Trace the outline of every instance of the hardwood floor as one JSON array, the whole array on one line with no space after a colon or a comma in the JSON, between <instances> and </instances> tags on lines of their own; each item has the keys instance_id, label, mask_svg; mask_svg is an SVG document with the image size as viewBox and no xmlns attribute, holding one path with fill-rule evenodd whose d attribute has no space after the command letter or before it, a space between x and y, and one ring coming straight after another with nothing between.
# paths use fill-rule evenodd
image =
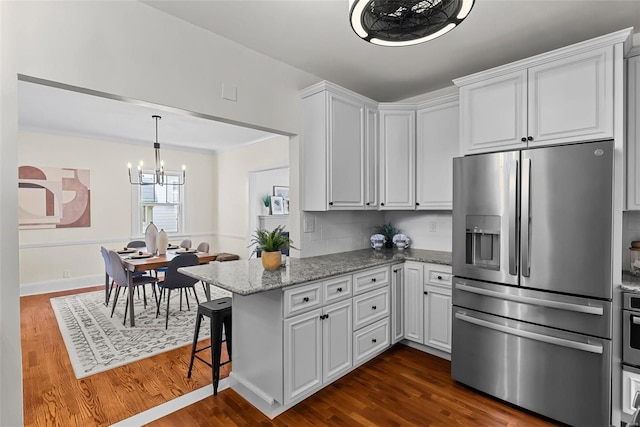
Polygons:
<instances>
[{"instance_id":1,"label":"hardwood floor","mask_svg":"<svg viewBox=\"0 0 640 427\"><path fill-rule=\"evenodd\" d=\"M461 386L450 379L450 362L399 344L271 421L232 390L228 389L149 424L153 426L325 426L523 426L532 427L553 426L553 423ZM25 426L107 426L211 383L210 369L202 363L195 363L192 379L186 378L191 346L185 347L78 380L74 374L49 301L50 297L79 292L77 291L21 297L24 416ZM228 375L230 364L223 367L223 377Z\"/></svg>"},{"instance_id":2,"label":"hardwood floor","mask_svg":"<svg viewBox=\"0 0 640 427\"><path fill-rule=\"evenodd\" d=\"M21 297L21 318L24 414L24 425L28 427L35 426L107 426L207 385L211 383L211 370L202 363L195 363L191 379L186 379L191 349L190 345L82 379L76 379L54 314L49 301L50 298L80 292L76 290L40 295ZM221 373L226 378L231 367L231 363L222 368ZM82 291L100 290L104 287L82 289ZM199 354L206 358L211 356L206 351Z\"/></svg>"}]
</instances>

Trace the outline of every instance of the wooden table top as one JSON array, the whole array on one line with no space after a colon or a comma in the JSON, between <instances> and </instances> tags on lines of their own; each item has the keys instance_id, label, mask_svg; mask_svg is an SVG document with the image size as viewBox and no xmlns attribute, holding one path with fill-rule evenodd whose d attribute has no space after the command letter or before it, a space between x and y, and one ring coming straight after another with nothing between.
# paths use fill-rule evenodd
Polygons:
<instances>
[{"instance_id":1,"label":"wooden table top","mask_svg":"<svg viewBox=\"0 0 640 427\"><path fill-rule=\"evenodd\" d=\"M129 257L133 254L121 254L124 264L129 271L144 271L153 270L164 267L167 267L169 263L172 259L181 254L169 249L165 255L158 255L147 258L133 259ZM202 252L194 252L198 257L201 264L205 264L213 261L216 259L216 255ZM145 247L139 249L144 252Z\"/></svg>"}]
</instances>

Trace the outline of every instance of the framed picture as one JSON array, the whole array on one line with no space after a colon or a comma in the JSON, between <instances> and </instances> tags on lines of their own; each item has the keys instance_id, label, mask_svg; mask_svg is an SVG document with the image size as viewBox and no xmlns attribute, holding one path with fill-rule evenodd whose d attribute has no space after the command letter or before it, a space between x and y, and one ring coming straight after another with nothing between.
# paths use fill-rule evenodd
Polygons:
<instances>
[{"instance_id":1,"label":"framed picture","mask_svg":"<svg viewBox=\"0 0 640 427\"><path fill-rule=\"evenodd\" d=\"M278 196L272 196L271 199L271 211L272 215L280 215L284 214L284 200L282 197Z\"/></svg>"},{"instance_id":2,"label":"framed picture","mask_svg":"<svg viewBox=\"0 0 640 427\"><path fill-rule=\"evenodd\" d=\"M289 187L287 186L273 186L273 195L276 196L284 198L282 199L284 200L288 200L289 198Z\"/></svg>"},{"instance_id":3,"label":"framed picture","mask_svg":"<svg viewBox=\"0 0 640 427\"><path fill-rule=\"evenodd\" d=\"M284 214L288 215L289 213L289 199L285 199L283 200Z\"/></svg>"}]
</instances>

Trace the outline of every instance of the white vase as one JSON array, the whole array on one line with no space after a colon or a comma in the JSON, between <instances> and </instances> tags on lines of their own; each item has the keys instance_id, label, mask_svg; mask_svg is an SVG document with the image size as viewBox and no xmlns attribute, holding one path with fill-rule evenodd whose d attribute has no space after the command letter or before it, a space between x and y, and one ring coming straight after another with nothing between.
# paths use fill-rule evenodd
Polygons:
<instances>
[{"instance_id":1,"label":"white vase","mask_svg":"<svg viewBox=\"0 0 640 427\"><path fill-rule=\"evenodd\" d=\"M158 234L157 243L158 255L162 255L166 254L168 245L168 238L167 233L163 230L165 229L161 229Z\"/></svg>"},{"instance_id":2,"label":"white vase","mask_svg":"<svg viewBox=\"0 0 640 427\"><path fill-rule=\"evenodd\" d=\"M153 222L150 222L145 231L145 240L147 252L154 254L156 253L158 247L157 246L158 229Z\"/></svg>"}]
</instances>

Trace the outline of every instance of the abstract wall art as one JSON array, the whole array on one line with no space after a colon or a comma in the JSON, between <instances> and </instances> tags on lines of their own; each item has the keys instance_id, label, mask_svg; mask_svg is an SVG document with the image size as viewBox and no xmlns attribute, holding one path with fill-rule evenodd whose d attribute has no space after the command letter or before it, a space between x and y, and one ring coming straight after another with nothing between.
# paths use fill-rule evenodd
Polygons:
<instances>
[{"instance_id":1,"label":"abstract wall art","mask_svg":"<svg viewBox=\"0 0 640 427\"><path fill-rule=\"evenodd\" d=\"M91 223L90 206L90 171L82 169L26 166L19 166L19 229L41 229L83 227L90 227Z\"/></svg>"}]
</instances>

